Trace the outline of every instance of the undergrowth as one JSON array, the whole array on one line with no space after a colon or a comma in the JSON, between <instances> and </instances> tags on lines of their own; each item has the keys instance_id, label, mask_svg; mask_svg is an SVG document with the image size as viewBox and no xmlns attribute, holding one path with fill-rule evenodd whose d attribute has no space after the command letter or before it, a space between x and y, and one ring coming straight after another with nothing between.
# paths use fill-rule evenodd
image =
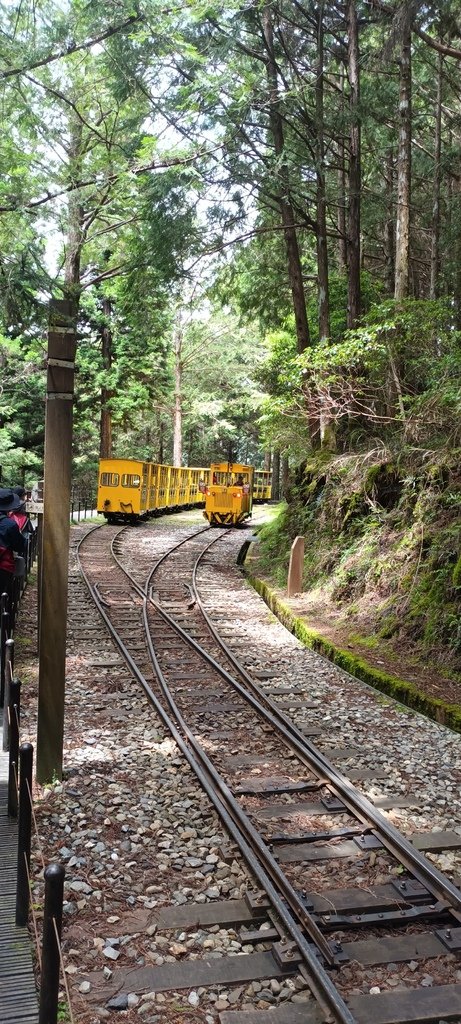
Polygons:
<instances>
[{"instance_id":1,"label":"undergrowth","mask_svg":"<svg viewBox=\"0 0 461 1024\"><path fill-rule=\"evenodd\" d=\"M277 518L259 531L258 568L276 587L285 588L291 544L298 534L305 537L304 592L317 595L319 601L327 602L363 647L375 647L380 639L405 649L408 654L443 667L446 672L457 672L461 667L461 452L402 450L393 452L380 443L376 448L339 456L314 456L299 468L295 482Z\"/></svg>"}]
</instances>

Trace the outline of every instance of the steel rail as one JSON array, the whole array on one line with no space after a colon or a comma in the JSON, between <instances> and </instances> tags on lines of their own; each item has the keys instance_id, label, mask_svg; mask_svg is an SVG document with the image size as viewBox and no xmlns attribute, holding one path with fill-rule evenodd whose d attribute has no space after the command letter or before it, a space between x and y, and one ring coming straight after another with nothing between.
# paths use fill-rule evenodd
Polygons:
<instances>
[{"instance_id":1,"label":"steel rail","mask_svg":"<svg viewBox=\"0 0 461 1024\"><path fill-rule=\"evenodd\" d=\"M187 643L192 647L257 711L282 735L291 749L296 751L303 763L328 785L350 811L367 826L373 825L384 847L424 885L438 901L447 900L456 919L461 920L461 891L452 883L388 821L380 813L351 783L297 728L257 686L220 637L219 644L226 656L242 675L246 682L257 695L250 693L193 638L183 628L151 595L151 601L160 613ZM200 561L214 543L214 538L198 557ZM211 627L208 617L204 616L214 636L218 641L217 631Z\"/></svg>"},{"instance_id":2,"label":"steel rail","mask_svg":"<svg viewBox=\"0 0 461 1024\"><path fill-rule=\"evenodd\" d=\"M153 567L147 579L144 591L136 583L121 563L113 549L115 537L111 547L112 556L138 592L144 599L144 621L146 638L152 663L165 697L177 720L181 722L181 726L188 735L189 742L195 745L200 759L206 759L208 771L213 773L214 786L224 785L226 801L232 801L233 815L240 819L240 827L244 829L247 836L251 835L253 843L258 850L259 857L266 860L266 867L284 893L284 897L297 915L303 922L303 926L309 934L324 958L332 966L336 963L336 958L327 939L309 913L267 847L253 827L249 819L231 793L189 729L171 695L154 650L147 621L147 601L156 608L158 603L150 598L151 581L160 564L164 561L168 554L163 555ZM227 530L214 538L205 546L205 551L231 531ZM174 552L185 543L188 538L184 538L169 551ZM202 658L207 653L197 644L198 652ZM222 674L223 668L216 663L217 673ZM96 588L98 600L102 600ZM196 533L189 539L196 539ZM184 632L184 639L189 636Z\"/></svg>"},{"instance_id":3,"label":"steel rail","mask_svg":"<svg viewBox=\"0 0 461 1024\"><path fill-rule=\"evenodd\" d=\"M276 703L267 695L262 693L260 688L221 637L212 620L204 608L197 585L197 573L198 567L208 548L197 558L192 575L192 588L195 601L213 636L225 655L256 696L257 701L269 709L272 716L276 717L289 732L295 743L294 749L299 753L299 744L308 757L308 767L314 767L316 773L321 767L330 777L335 777L337 792L345 804L361 817L365 817L364 824L371 821L385 847L426 884L430 883L431 894L438 898L448 899L452 907L454 902L457 914L461 914L461 891L444 877L402 834L383 817L370 801L352 786L349 780L304 736L293 722L281 712Z\"/></svg>"},{"instance_id":4,"label":"steel rail","mask_svg":"<svg viewBox=\"0 0 461 1024\"><path fill-rule=\"evenodd\" d=\"M195 770L203 785L205 778L208 783L206 790L225 825L272 904L277 914L299 949L309 974L311 988L342 1024L355 1020L319 960L317 951L321 953L331 966L335 965L336 958L327 940L316 924L263 841L186 723L171 694L157 659L150 634L147 612L149 597L145 595L144 611L146 634L153 666L171 711L186 736L189 746L193 749L197 766ZM300 929L300 925L310 936L313 941L309 944Z\"/></svg>"},{"instance_id":5,"label":"steel rail","mask_svg":"<svg viewBox=\"0 0 461 1024\"><path fill-rule=\"evenodd\" d=\"M251 871L262 885L277 914L299 949L305 964L308 984L317 1001L334 1015L337 1024L356 1024L356 1021L320 962L316 950L306 939L285 905L268 874L259 861L242 830L234 820L231 810L232 804L242 817L246 817L183 720L167 688L166 697L187 737L187 742L160 702L113 625L95 586L91 583L80 562L80 568L89 592L113 639L133 674L136 678L164 724L171 734L207 794L229 833L237 844ZM146 638L153 653L153 665L163 689L163 677L154 652L147 623ZM306 926L313 920L293 890ZM146 627L147 619L147 606L151 600L145 592L143 598L143 614ZM140 589L112 552L113 556L136 590ZM266 857L272 862L277 873L281 873L278 865L267 849ZM331 950L327 943L328 960L333 961ZM80 543L76 549L79 555ZM324 945L324 936L320 933ZM249 821L250 830L254 831Z\"/></svg>"},{"instance_id":6,"label":"steel rail","mask_svg":"<svg viewBox=\"0 0 461 1024\"><path fill-rule=\"evenodd\" d=\"M297 728L280 710L275 702L262 692L219 635L203 608L195 583L196 577L196 568L209 549L230 531L225 531L212 539L199 555L192 571L193 583L200 610L220 647L253 692L251 694L193 638L182 627L150 594L149 599L163 617L194 650L199 654L260 714L278 731L291 750L295 751L304 764L325 783L354 815L368 827L372 824L385 848L417 878L438 901L445 899L449 902L451 911L457 920L461 920L461 891L452 883L388 821L380 813L350 782ZM157 563L149 577L145 591L132 581L139 594L144 596ZM113 554L121 569L129 576L114 552ZM186 537L178 546L188 541ZM161 559L168 557L168 552Z\"/></svg>"},{"instance_id":7,"label":"steel rail","mask_svg":"<svg viewBox=\"0 0 461 1024\"><path fill-rule=\"evenodd\" d=\"M202 527L194 533L184 538L178 542L169 550L159 557L157 561L152 568L149 575L149 580L151 580L153 576L160 566L171 554L189 541L194 539L204 533L208 533L211 528L208 523L206 527ZM122 571L129 575L121 563L111 546L112 553ZM225 530L226 535L231 530ZM214 538L213 542L218 538Z\"/></svg>"}]
</instances>

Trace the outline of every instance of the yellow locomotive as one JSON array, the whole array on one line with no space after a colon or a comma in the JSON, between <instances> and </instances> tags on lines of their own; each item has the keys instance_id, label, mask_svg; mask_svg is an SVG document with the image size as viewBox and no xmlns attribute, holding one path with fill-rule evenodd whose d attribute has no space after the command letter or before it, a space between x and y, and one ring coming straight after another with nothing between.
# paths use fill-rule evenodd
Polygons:
<instances>
[{"instance_id":1,"label":"yellow locomotive","mask_svg":"<svg viewBox=\"0 0 461 1024\"><path fill-rule=\"evenodd\" d=\"M183 467L175 467L132 459L102 459L99 464L97 506L98 513L103 514L108 522L133 522L165 512L203 506L205 485L209 476L209 468Z\"/></svg>"},{"instance_id":2,"label":"yellow locomotive","mask_svg":"<svg viewBox=\"0 0 461 1024\"><path fill-rule=\"evenodd\" d=\"M223 462L211 464L209 475L209 481L205 488L205 508L204 515L212 526L223 525L238 525L251 516L253 496L253 487L254 467L244 464Z\"/></svg>"}]
</instances>

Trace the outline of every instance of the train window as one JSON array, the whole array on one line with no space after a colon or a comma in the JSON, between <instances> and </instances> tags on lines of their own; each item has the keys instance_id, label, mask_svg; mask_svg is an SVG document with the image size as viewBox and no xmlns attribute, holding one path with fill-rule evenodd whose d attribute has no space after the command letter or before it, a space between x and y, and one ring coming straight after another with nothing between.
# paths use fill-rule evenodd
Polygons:
<instances>
[{"instance_id":1,"label":"train window","mask_svg":"<svg viewBox=\"0 0 461 1024\"><path fill-rule=\"evenodd\" d=\"M100 476L100 486L119 486L119 474L115 473L103 472Z\"/></svg>"},{"instance_id":2,"label":"train window","mask_svg":"<svg viewBox=\"0 0 461 1024\"><path fill-rule=\"evenodd\" d=\"M121 482L123 487L131 487L138 488L140 485L140 478L139 474L123 474Z\"/></svg>"}]
</instances>

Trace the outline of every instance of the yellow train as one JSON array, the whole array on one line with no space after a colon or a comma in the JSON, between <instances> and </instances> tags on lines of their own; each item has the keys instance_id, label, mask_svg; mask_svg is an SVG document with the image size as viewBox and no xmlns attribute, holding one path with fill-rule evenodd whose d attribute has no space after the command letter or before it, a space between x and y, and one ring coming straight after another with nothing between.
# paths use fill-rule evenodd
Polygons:
<instances>
[{"instance_id":1,"label":"yellow train","mask_svg":"<svg viewBox=\"0 0 461 1024\"><path fill-rule=\"evenodd\" d=\"M223 462L211 464L208 484L205 489L205 510L203 514L212 525L237 525L251 516L253 497L253 489L254 467L244 464Z\"/></svg>"},{"instance_id":2,"label":"yellow train","mask_svg":"<svg viewBox=\"0 0 461 1024\"><path fill-rule=\"evenodd\" d=\"M270 500L270 473L244 464L216 463L210 467L176 467L133 459L104 459L99 462L97 509L109 522L134 522L166 512L205 506L204 515L212 525L236 525L251 515L252 503Z\"/></svg>"},{"instance_id":3,"label":"yellow train","mask_svg":"<svg viewBox=\"0 0 461 1024\"><path fill-rule=\"evenodd\" d=\"M270 470L261 470L255 469L254 473L253 490L253 503L259 503L266 502L271 500L272 474Z\"/></svg>"},{"instance_id":4,"label":"yellow train","mask_svg":"<svg viewBox=\"0 0 461 1024\"><path fill-rule=\"evenodd\" d=\"M166 512L204 506L204 489L209 476L209 468L185 467L175 467L132 459L102 459L99 464L97 506L98 513L103 514L109 522L131 522Z\"/></svg>"}]
</instances>

